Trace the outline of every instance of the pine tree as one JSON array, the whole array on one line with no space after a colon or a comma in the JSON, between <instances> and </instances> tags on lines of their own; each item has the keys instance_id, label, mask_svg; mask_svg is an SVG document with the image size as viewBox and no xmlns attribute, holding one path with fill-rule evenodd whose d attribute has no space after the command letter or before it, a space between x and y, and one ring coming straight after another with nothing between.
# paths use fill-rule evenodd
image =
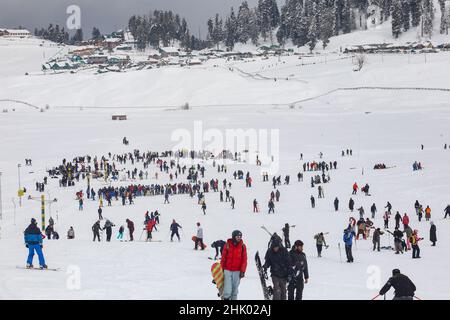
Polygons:
<instances>
[{"instance_id":1,"label":"pine tree","mask_svg":"<svg viewBox=\"0 0 450 320\"><path fill-rule=\"evenodd\" d=\"M101 38L101 34L98 28L94 27L93 26L92 34L92 38L93 40L97 40Z\"/></svg>"},{"instance_id":2,"label":"pine tree","mask_svg":"<svg viewBox=\"0 0 450 320\"><path fill-rule=\"evenodd\" d=\"M312 52L316 45L318 37L318 10L316 5L314 2L312 12L311 19L308 32L308 42L310 51Z\"/></svg>"},{"instance_id":3,"label":"pine tree","mask_svg":"<svg viewBox=\"0 0 450 320\"><path fill-rule=\"evenodd\" d=\"M343 33L347 33L351 32L352 28L352 18L351 11L350 0L344 0L343 5L341 23L341 28L342 26Z\"/></svg>"},{"instance_id":4,"label":"pine tree","mask_svg":"<svg viewBox=\"0 0 450 320\"><path fill-rule=\"evenodd\" d=\"M410 0L410 5L409 3L411 14L411 23L412 27L418 27L420 23L421 13L421 0Z\"/></svg>"},{"instance_id":5,"label":"pine tree","mask_svg":"<svg viewBox=\"0 0 450 320\"><path fill-rule=\"evenodd\" d=\"M403 31L406 32L410 27L410 9L409 0L402 0L401 7L402 5L402 15L403 27Z\"/></svg>"},{"instance_id":6,"label":"pine tree","mask_svg":"<svg viewBox=\"0 0 450 320\"><path fill-rule=\"evenodd\" d=\"M440 12L441 12L440 29L440 34L444 34L445 33L447 28L446 27L447 20L445 6L445 0L439 0Z\"/></svg>"},{"instance_id":7,"label":"pine tree","mask_svg":"<svg viewBox=\"0 0 450 320\"><path fill-rule=\"evenodd\" d=\"M433 1L431 0L423 0L422 5L422 12L423 28L423 32L427 37L431 37L433 32L433 28L434 10Z\"/></svg>"},{"instance_id":8,"label":"pine tree","mask_svg":"<svg viewBox=\"0 0 450 320\"><path fill-rule=\"evenodd\" d=\"M236 34L237 36L237 41L243 43L247 43L251 37L250 35L251 23L251 14L250 10L246 1L245 1L240 5L237 18Z\"/></svg>"},{"instance_id":9,"label":"pine tree","mask_svg":"<svg viewBox=\"0 0 450 320\"><path fill-rule=\"evenodd\" d=\"M235 42L237 38L236 29L237 31L237 23L233 8L231 8L231 12L229 17L227 19L225 25L225 44L229 50L233 50Z\"/></svg>"},{"instance_id":10,"label":"pine tree","mask_svg":"<svg viewBox=\"0 0 450 320\"><path fill-rule=\"evenodd\" d=\"M335 33L335 22L336 16L335 11L335 7L332 3L330 6L324 5L322 6L321 15L320 34L322 41L323 45L323 49L325 49L329 42L329 38L333 36Z\"/></svg>"},{"instance_id":11,"label":"pine tree","mask_svg":"<svg viewBox=\"0 0 450 320\"><path fill-rule=\"evenodd\" d=\"M72 42L74 43L78 42L82 42L83 40L83 33L81 28L79 29L77 29L73 37L72 38Z\"/></svg>"},{"instance_id":12,"label":"pine tree","mask_svg":"<svg viewBox=\"0 0 450 320\"><path fill-rule=\"evenodd\" d=\"M402 6L401 0L394 0L392 8L392 33L394 37L394 38L398 38L401 32L402 26L403 25Z\"/></svg>"}]
</instances>

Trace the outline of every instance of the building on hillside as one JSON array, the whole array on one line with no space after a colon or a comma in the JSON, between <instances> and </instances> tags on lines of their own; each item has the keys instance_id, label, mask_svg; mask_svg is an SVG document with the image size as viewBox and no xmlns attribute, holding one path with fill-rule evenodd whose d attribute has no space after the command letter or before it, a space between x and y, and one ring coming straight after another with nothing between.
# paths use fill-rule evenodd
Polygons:
<instances>
[{"instance_id":1,"label":"building on hillside","mask_svg":"<svg viewBox=\"0 0 450 320\"><path fill-rule=\"evenodd\" d=\"M112 56L108 57L107 62L110 65L114 65L123 66L129 63L130 61L130 59L128 55L124 56Z\"/></svg>"},{"instance_id":2,"label":"building on hillside","mask_svg":"<svg viewBox=\"0 0 450 320\"><path fill-rule=\"evenodd\" d=\"M10 29L0 28L0 36L10 38L28 38L32 36L32 35L28 30L24 29Z\"/></svg>"},{"instance_id":3,"label":"building on hillside","mask_svg":"<svg viewBox=\"0 0 450 320\"><path fill-rule=\"evenodd\" d=\"M106 64L108 61L108 57L104 55L92 55L87 58L87 63L90 64Z\"/></svg>"},{"instance_id":4,"label":"building on hillside","mask_svg":"<svg viewBox=\"0 0 450 320\"><path fill-rule=\"evenodd\" d=\"M176 57L180 56L180 53L178 48L172 47L162 47L158 49L160 53L163 58L166 57Z\"/></svg>"}]
</instances>

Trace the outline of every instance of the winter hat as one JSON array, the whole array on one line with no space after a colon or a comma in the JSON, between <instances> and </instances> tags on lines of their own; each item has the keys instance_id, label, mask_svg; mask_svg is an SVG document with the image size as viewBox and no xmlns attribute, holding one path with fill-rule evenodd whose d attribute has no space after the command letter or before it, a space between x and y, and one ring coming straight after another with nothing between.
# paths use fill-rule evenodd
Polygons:
<instances>
[{"instance_id":1,"label":"winter hat","mask_svg":"<svg viewBox=\"0 0 450 320\"><path fill-rule=\"evenodd\" d=\"M393 268L392 273L393 276L397 274L400 274L400 270L398 269L394 269Z\"/></svg>"},{"instance_id":2,"label":"winter hat","mask_svg":"<svg viewBox=\"0 0 450 320\"><path fill-rule=\"evenodd\" d=\"M272 241L271 248L279 247L281 246L281 242L279 240L275 239Z\"/></svg>"},{"instance_id":3,"label":"winter hat","mask_svg":"<svg viewBox=\"0 0 450 320\"><path fill-rule=\"evenodd\" d=\"M32 224L36 224L36 222L35 218L32 218L31 221Z\"/></svg>"},{"instance_id":4,"label":"winter hat","mask_svg":"<svg viewBox=\"0 0 450 320\"><path fill-rule=\"evenodd\" d=\"M197 222L197 226L200 226L200 224L201 223Z\"/></svg>"},{"instance_id":5,"label":"winter hat","mask_svg":"<svg viewBox=\"0 0 450 320\"><path fill-rule=\"evenodd\" d=\"M242 237L242 232L238 230L234 230L232 233L232 237L233 239L237 237L238 236Z\"/></svg>"},{"instance_id":6,"label":"winter hat","mask_svg":"<svg viewBox=\"0 0 450 320\"><path fill-rule=\"evenodd\" d=\"M303 246L304 244L301 240L297 240L294 242L294 246Z\"/></svg>"}]
</instances>

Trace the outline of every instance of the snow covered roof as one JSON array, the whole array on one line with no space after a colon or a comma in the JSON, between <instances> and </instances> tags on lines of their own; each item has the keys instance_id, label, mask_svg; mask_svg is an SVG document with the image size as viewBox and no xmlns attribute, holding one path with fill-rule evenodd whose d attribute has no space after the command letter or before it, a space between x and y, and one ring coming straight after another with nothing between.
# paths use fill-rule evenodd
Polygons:
<instances>
[{"instance_id":1,"label":"snow covered roof","mask_svg":"<svg viewBox=\"0 0 450 320\"><path fill-rule=\"evenodd\" d=\"M110 43L117 43L122 41L122 39L120 38L107 38L103 41Z\"/></svg>"},{"instance_id":2,"label":"snow covered roof","mask_svg":"<svg viewBox=\"0 0 450 320\"><path fill-rule=\"evenodd\" d=\"M175 47L161 47L160 50L166 53L179 53L179 49Z\"/></svg>"}]
</instances>

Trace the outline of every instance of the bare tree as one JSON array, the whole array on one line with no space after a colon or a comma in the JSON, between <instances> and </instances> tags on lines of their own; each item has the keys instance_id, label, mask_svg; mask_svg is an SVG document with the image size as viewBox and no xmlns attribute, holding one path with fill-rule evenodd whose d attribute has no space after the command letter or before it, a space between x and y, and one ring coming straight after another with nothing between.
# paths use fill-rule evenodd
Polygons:
<instances>
[{"instance_id":1,"label":"bare tree","mask_svg":"<svg viewBox=\"0 0 450 320\"><path fill-rule=\"evenodd\" d=\"M353 62L355 66L354 71L360 71L363 67L365 63L366 65L367 60L366 56L363 54L359 54L355 56L354 62Z\"/></svg>"}]
</instances>

